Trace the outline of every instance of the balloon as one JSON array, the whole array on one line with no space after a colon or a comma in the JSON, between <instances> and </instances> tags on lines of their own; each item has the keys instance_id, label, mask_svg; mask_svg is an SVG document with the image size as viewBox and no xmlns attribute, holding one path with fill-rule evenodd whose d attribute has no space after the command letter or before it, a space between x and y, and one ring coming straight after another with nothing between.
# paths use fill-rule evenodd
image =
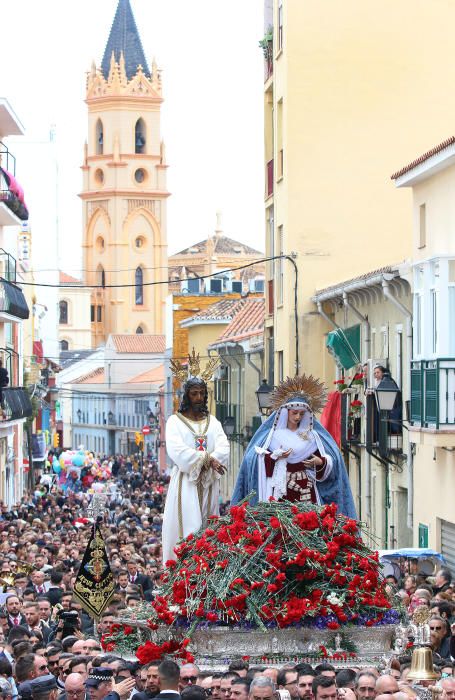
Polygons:
<instances>
[{"instance_id":1,"label":"balloon","mask_svg":"<svg viewBox=\"0 0 455 700\"><path fill-rule=\"evenodd\" d=\"M72 458L72 465L76 466L77 467L82 467L84 464L85 459L84 456L79 453Z\"/></svg>"},{"instance_id":2,"label":"balloon","mask_svg":"<svg viewBox=\"0 0 455 700\"><path fill-rule=\"evenodd\" d=\"M60 474L61 471L61 467L59 463L57 462L56 464L54 461L53 465L53 469L54 473L59 474Z\"/></svg>"}]
</instances>

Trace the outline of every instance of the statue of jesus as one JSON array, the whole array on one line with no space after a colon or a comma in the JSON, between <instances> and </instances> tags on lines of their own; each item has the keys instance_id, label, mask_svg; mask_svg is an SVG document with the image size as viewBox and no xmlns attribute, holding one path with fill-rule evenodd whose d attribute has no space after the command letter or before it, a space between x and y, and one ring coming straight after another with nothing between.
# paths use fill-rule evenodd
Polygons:
<instances>
[{"instance_id":1,"label":"statue of jesus","mask_svg":"<svg viewBox=\"0 0 455 700\"><path fill-rule=\"evenodd\" d=\"M229 458L229 443L220 423L207 409L207 385L203 378L193 375L188 378L184 385L184 394L178 411L169 418L166 425L166 445L168 456L174 462L164 510L162 536L163 562L175 559L174 548L178 540L184 538L207 523L208 516L219 514L219 484L221 477L226 471Z\"/></svg>"}]
</instances>

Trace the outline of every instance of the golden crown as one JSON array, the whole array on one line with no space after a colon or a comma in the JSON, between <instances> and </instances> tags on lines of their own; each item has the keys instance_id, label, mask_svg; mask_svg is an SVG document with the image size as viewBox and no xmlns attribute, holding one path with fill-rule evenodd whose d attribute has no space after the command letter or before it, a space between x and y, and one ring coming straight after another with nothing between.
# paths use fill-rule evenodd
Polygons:
<instances>
[{"instance_id":1,"label":"golden crown","mask_svg":"<svg viewBox=\"0 0 455 700\"><path fill-rule=\"evenodd\" d=\"M188 361L186 364L182 364L179 359L170 359L170 365L171 371L175 378L182 383L186 383L189 379L194 378L200 379L205 382L210 381L212 378L215 370L221 362L221 359L219 355L210 358L202 372L199 353L197 355L193 347L192 353L188 354Z\"/></svg>"}]
</instances>

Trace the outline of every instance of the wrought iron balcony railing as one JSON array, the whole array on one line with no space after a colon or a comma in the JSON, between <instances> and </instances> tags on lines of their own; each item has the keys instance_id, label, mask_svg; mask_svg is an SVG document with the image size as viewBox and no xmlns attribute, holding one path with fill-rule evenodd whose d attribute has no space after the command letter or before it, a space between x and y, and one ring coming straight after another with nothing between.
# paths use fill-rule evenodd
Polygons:
<instances>
[{"instance_id":1,"label":"wrought iron balcony railing","mask_svg":"<svg viewBox=\"0 0 455 700\"><path fill-rule=\"evenodd\" d=\"M20 387L8 387L1 390L1 399L0 422L9 421L17 420L30 417L32 416L32 406L30 396L26 388Z\"/></svg>"},{"instance_id":2,"label":"wrought iron balcony railing","mask_svg":"<svg viewBox=\"0 0 455 700\"><path fill-rule=\"evenodd\" d=\"M410 417L411 425L417 427L450 430L455 430L455 358L440 358L432 360L411 361L411 390Z\"/></svg>"}]
</instances>

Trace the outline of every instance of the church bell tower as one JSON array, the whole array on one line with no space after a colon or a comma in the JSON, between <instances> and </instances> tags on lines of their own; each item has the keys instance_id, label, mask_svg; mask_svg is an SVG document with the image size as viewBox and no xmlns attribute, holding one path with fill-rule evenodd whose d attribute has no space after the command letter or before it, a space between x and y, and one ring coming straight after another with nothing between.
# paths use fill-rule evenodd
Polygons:
<instances>
[{"instance_id":1,"label":"church bell tower","mask_svg":"<svg viewBox=\"0 0 455 700\"><path fill-rule=\"evenodd\" d=\"M167 199L165 150L160 131L161 105L163 101L161 75L154 60L149 70L129 0L119 0L100 70L93 64L87 78L86 101L88 108L88 136L84 151L82 200L83 204L84 237L83 241L85 280L88 285L97 285L91 296L91 323L93 348L103 344L111 333L135 333L162 334L164 330L164 309L167 287L166 203ZM150 282L164 282L155 285Z\"/></svg>"}]
</instances>

